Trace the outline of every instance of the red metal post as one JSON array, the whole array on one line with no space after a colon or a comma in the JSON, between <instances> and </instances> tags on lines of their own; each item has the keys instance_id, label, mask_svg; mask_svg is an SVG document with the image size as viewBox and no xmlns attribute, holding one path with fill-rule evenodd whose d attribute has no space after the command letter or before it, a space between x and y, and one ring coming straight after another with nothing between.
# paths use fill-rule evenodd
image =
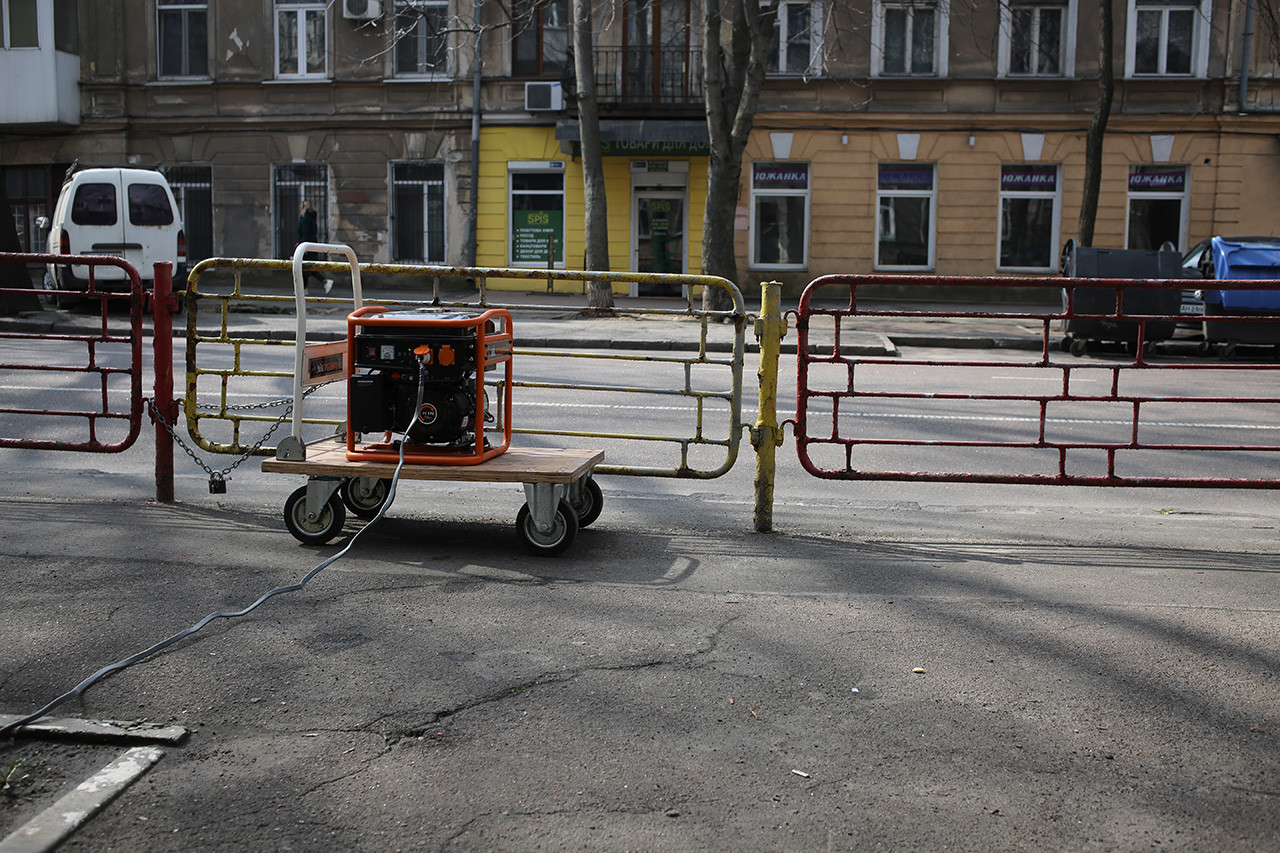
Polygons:
<instances>
[{"instance_id":1,"label":"red metal post","mask_svg":"<svg viewBox=\"0 0 1280 853\"><path fill-rule=\"evenodd\" d=\"M168 263L155 263L154 268L154 292L151 302L153 321L154 387L153 403L154 411L164 418L155 417L155 469L157 502L170 503L175 501L174 484L173 436L166 424L176 426L178 407L173 397L173 328L172 319L175 307L172 295L172 266Z\"/></svg>"}]
</instances>

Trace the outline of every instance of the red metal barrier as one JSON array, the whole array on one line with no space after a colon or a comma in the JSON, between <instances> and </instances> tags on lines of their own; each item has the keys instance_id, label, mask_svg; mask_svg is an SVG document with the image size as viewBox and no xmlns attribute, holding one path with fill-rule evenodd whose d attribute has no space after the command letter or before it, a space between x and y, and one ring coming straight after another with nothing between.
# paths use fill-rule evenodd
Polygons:
<instances>
[{"instance_id":1,"label":"red metal barrier","mask_svg":"<svg viewBox=\"0 0 1280 853\"><path fill-rule=\"evenodd\" d=\"M53 332L32 322L29 331L17 330L0 332L0 375L12 378L37 376L45 392L43 408L0 407L4 435L0 435L0 447L109 453L121 452L131 447L139 435L143 406L141 388L143 291L138 271L123 259L106 256L76 256L75 265L89 267L88 289L84 293L84 302L97 316L77 318L84 329ZM97 285L96 269L111 265L122 269L130 276L128 292L109 292ZM0 253L0 263L40 264L66 262L64 255ZM60 404L56 395L63 393L69 397L90 394L97 400L91 408L80 403ZM66 423L79 420L87 422L87 433L64 434ZM67 359L68 344L84 345L83 356ZM100 435L115 423L123 434L106 440ZM31 289L1 289L0 293L31 296Z\"/></svg>"},{"instance_id":2,"label":"red metal barrier","mask_svg":"<svg viewBox=\"0 0 1280 853\"><path fill-rule=\"evenodd\" d=\"M1196 287L1200 282L1048 278L959 278L883 276L829 276L812 281L803 294L798 311L797 404L794 428L800 462L811 475L832 479L1065 485L1274 488L1280 485L1280 370L1275 347L1231 349L1232 361L1206 358L1209 348L1178 322L1201 321L1199 316L1123 310L1142 301L1145 292ZM928 321L979 323L1006 345L978 358L921 358L855 354L854 333L870 326L892 337L894 328ZM878 285L930 287L935 301L953 306L934 310L922 301L905 310L860 299L859 290ZM936 295L952 288L990 287L997 311L965 311ZM1057 339L1066 330L1092 334L1105 326L1102 339L1132 334L1127 346L1091 346L1088 358L1068 355L1072 338ZM1062 310L1021 308L1015 290L1032 288L1062 290ZM1215 316L1254 330L1275 328L1275 345L1280 345L1278 317L1254 315ZM1275 290L1276 281L1213 281L1212 288L1225 290ZM1102 293L1111 307L1096 308Z\"/></svg>"}]
</instances>

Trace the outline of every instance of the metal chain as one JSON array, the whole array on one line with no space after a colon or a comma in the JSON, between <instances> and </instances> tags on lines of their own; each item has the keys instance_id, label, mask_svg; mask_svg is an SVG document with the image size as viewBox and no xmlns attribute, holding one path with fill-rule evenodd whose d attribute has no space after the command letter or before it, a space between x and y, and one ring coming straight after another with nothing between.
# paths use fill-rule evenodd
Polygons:
<instances>
[{"instance_id":1,"label":"metal chain","mask_svg":"<svg viewBox=\"0 0 1280 853\"><path fill-rule=\"evenodd\" d=\"M274 408L280 405L291 404L293 397L287 397L264 402L245 404L239 404L223 406L212 404L197 404L196 409L202 411L243 411ZM305 398L329 382L309 387L302 393Z\"/></svg>"},{"instance_id":2,"label":"metal chain","mask_svg":"<svg viewBox=\"0 0 1280 853\"><path fill-rule=\"evenodd\" d=\"M182 438L171 423L161 414L153 399L148 398L147 402L153 418L160 423L183 450L204 472L210 475L211 480L225 480L226 476L247 459L254 456L285 420L289 418L293 409L292 400L288 400L288 408L271 426L260 440L255 443L245 454L220 471L216 471L203 461Z\"/></svg>"}]
</instances>

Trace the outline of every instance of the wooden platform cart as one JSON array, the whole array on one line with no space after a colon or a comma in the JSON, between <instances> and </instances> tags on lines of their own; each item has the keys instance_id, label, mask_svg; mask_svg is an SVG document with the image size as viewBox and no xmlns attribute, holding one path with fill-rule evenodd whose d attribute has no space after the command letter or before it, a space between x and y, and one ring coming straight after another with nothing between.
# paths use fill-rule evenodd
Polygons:
<instances>
[{"instance_id":1,"label":"wooden platform cart","mask_svg":"<svg viewBox=\"0 0 1280 853\"><path fill-rule=\"evenodd\" d=\"M579 530L597 520L602 508L602 493L590 474L605 456L602 450L513 448L476 466L406 465L401 469L401 480L523 483L526 501L516 517L517 534L530 553L549 556L561 553L571 545ZM285 523L291 534L304 544L324 544L342 532L347 510L364 520L376 517L387 497L397 463L347 460L345 444L329 440L308 445L305 459L265 459L261 465L264 472L307 475L307 484L292 493L284 506Z\"/></svg>"}]
</instances>

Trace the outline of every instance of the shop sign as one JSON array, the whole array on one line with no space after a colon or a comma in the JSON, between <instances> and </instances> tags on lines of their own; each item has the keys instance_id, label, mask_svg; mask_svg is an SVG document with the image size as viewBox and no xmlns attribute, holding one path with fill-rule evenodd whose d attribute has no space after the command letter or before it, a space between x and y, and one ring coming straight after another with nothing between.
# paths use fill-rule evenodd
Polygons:
<instances>
[{"instance_id":1,"label":"shop sign","mask_svg":"<svg viewBox=\"0 0 1280 853\"><path fill-rule=\"evenodd\" d=\"M1130 170L1129 183L1129 191L1134 192L1161 192L1175 194L1180 194L1185 191L1186 183L1186 169L1182 167L1132 166Z\"/></svg>"},{"instance_id":2,"label":"shop sign","mask_svg":"<svg viewBox=\"0 0 1280 853\"><path fill-rule=\"evenodd\" d=\"M808 164L787 164L769 163L753 165L753 186L757 189L808 189Z\"/></svg>"},{"instance_id":3,"label":"shop sign","mask_svg":"<svg viewBox=\"0 0 1280 853\"><path fill-rule=\"evenodd\" d=\"M932 190L934 173L932 167L913 167L909 164L881 166L879 172L879 188L883 190Z\"/></svg>"},{"instance_id":4,"label":"shop sign","mask_svg":"<svg viewBox=\"0 0 1280 853\"><path fill-rule=\"evenodd\" d=\"M1001 181L1001 189L1005 191L1056 191L1057 177L1057 166L1029 165L1002 166Z\"/></svg>"},{"instance_id":5,"label":"shop sign","mask_svg":"<svg viewBox=\"0 0 1280 853\"><path fill-rule=\"evenodd\" d=\"M516 264L550 264L549 253L558 261L563 259L563 210L517 210L512 212L512 232L511 263Z\"/></svg>"}]
</instances>

